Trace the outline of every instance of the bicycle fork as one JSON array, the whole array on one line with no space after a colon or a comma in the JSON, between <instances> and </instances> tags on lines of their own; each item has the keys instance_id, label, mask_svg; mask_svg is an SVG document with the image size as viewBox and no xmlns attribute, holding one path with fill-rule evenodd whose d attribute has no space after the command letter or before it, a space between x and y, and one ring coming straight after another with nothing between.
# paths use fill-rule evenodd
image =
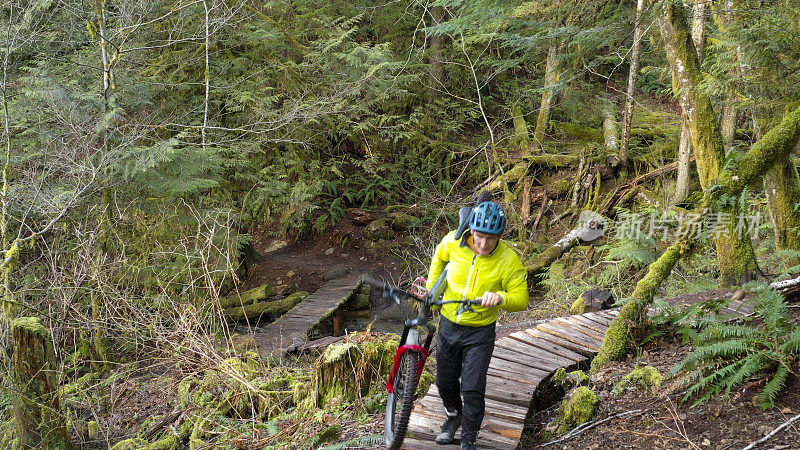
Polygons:
<instances>
[{"instance_id":1,"label":"bicycle fork","mask_svg":"<svg viewBox=\"0 0 800 450\"><path fill-rule=\"evenodd\" d=\"M407 321L400 340L401 344L396 351L392 368L389 375L386 386L389 393L393 393L395 380L400 368L400 364L404 353L410 350L417 351L421 354L418 362L417 375L421 376L426 360L429 355L429 349L431 345L435 329L433 325L429 324L425 324L428 333L423 346L419 342L420 338L419 331L416 326L416 319Z\"/></svg>"}]
</instances>

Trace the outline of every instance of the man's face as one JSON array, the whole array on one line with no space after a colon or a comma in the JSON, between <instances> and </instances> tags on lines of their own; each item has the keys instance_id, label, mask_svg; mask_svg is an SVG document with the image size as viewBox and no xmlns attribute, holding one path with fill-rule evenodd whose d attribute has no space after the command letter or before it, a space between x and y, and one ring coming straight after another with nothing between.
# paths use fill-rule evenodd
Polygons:
<instances>
[{"instance_id":1,"label":"man's face","mask_svg":"<svg viewBox=\"0 0 800 450\"><path fill-rule=\"evenodd\" d=\"M495 249L500 239L500 235L494 234L489 234L472 230L470 230L472 237L474 250L479 255L488 255Z\"/></svg>"}]
</instances>

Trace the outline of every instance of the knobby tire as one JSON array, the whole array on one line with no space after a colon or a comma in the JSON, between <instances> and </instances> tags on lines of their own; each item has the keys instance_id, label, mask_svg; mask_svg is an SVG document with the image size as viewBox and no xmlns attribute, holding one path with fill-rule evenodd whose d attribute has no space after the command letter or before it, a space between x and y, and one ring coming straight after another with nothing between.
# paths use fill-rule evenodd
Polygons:
<instances>
[{"instance_id":1,"label":"knobby tire","mask_svg":"<svg viewBox=\"0 0 800 450\"><path fill-rule=\"evenodd\" d=\"M394 392L390 395L387 403L385 429L385 442L387 449L396 450L400 448L406 433L419 380L418 373L418 364L420 355L418 351L408 350L403 354L400 367L397 374L394 385Z\"/></svg>"}]
</instances>

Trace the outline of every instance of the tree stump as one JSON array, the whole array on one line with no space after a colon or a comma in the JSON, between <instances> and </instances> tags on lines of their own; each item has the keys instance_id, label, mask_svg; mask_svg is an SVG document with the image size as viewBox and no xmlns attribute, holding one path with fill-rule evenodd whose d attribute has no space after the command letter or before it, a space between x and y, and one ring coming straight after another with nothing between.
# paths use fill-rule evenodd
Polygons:
<instances>
[{"instance_id":1,"label":"tree stump","mask_svg":"<svg viewBox=\"0 0 800 450\"><path fill-rule=\"evenodd\" d=\"M25 448L73 449L74 445L66 429L64 417L61 413L59 397L57 391L57 381L53 347L49 330L42 325L40 319L32 317L23 317L14 320L12 328L14 347L13 361L14 401L14 413L20 444Z\"/></svg>"}]
</instances>

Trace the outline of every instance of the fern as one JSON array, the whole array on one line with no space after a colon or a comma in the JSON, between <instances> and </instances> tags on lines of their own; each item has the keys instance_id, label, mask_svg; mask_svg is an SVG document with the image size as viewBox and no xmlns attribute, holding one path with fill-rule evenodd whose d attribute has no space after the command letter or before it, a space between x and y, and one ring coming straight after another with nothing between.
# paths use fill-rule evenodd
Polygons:
<instances>
[{"instance_id":1,"label":"fern","mask_svg":"<svg viewBox=\"0 0 800 450\"><path fill-rule=\"evenodd\" d=\"M337 450L351 448L363 448L368 446L372 446L383 443L384 440L384 436L379 434L374 434L360 437L336 444L323 447L323 450Z\"/></svg>"},{"instance_id":2,"label":"fern","mask_svg":"<svg viewBox=\"0 0 800 450\"><path fill-rule=\"evenodd\" d=\"M760 404L763 409L774 405L775 399L784 386L791 371L788 369L796 362L800 345L800 333L790 321L788 308L782 296L766 286L757 286L755 297L751 300L754 310L755 319L748 322L738 323L728 323L721 321L719 316L704 315L702 319L693 321L699 329L694 335L695 350L672 368L671 373L685 372L684 384L687 388L683 400L698 396L694 405L702 403L719 394L727 394L750 378L765 373L770 379L760 394ZM692 322L692 315L679 316L678 321ZM693 308L693 314L705 314L704 308Z\"/></svg>"},{"instance_id":3,"label":"fern","mask_svg":"<svg viewBox=\"0 0 800 450\"><path fill-rule=\"evenodd\" d=\"M767 384L761 392L759 405L764 409L772 407L778 394L784 387L790 372L786 365L780 365L776 371L773 377Z\"/></svg>"}]
</instances>

